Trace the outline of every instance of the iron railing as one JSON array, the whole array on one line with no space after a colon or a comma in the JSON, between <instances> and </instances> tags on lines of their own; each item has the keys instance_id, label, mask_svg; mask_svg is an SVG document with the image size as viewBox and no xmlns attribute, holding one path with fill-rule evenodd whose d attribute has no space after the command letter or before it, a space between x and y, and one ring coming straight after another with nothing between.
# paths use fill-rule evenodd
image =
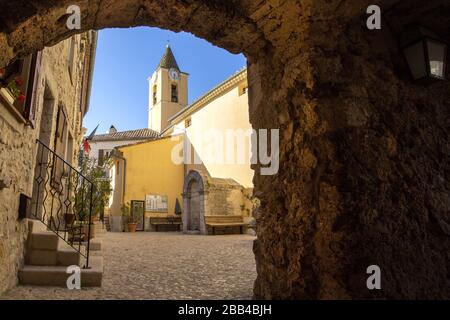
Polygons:
<instances>
[{"instance_id":1,"label":"iron railing","mask_svg":"<svg viewBox=\"0 0 450 320\"><path fill-rule=\"evenodd\" d=\"M85 258L85 263L84 268L89 268L89 258L91 231L91 223L93 207L94 184L70 164L57 154L41 141L37 139L37 160L35 172L31 214L45 224L47 228L55 233L64 241L78 252Z\"/></svg>"}]
</instances>

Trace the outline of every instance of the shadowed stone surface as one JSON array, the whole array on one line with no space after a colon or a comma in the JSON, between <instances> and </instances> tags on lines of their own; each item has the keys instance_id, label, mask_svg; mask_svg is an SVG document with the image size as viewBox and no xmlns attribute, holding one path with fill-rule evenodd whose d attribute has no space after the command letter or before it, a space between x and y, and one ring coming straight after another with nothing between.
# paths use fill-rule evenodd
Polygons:
<instances>
[{"instance_id":1,"label":"shadowed stone surface","mask_svg":"<svg viewBox=\"0 0 450 320\"><path fill-rule=\"evenodd\" d=\"M83 28L124 27L142 25L156 26L176 31L186 30L232 52L243 52L248 58L250 120L254 128L280 128L280 170L277 176L255 176L255 193L262 200L258 216L258 241L255 245L258 275L254 291L257 298L450 298L450 216L450 140L450 93L448 81L426 86L412 84L397 42L398 35L409 23L419 23L433 30L445 39L450 40L450 3L446 0L377 1L385 12L382 31L368 31L365 25L366 7L374 1L311 0L297 1L270 0L190 1L157 1L106 0L102 1L79 1L83 11ZM0 65L21 54L58 41L68 36L63 17L69 1L48 1L33 5L26 1L1 1L3 25L0 34ZM366 267L372 264L380 265L382 272L382 291L369 291L366 287Z\"/></svg>"}]
</instances>

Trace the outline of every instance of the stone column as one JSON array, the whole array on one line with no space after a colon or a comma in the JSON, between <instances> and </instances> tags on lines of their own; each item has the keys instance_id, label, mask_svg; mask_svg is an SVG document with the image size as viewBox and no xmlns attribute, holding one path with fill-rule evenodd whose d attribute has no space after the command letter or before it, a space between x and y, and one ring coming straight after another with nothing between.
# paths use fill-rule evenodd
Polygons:
<instances>
[{"instance_id":1,"label":"stone column","mask_svg":"<svg viewBox=\"0 0 450 320\"><path fill-rule=\"evenodd\" d=\"M200 196L200 234L206 235L207 234L208 234L205 222L205 215L207 214L208 196L209 191L201 191L199 192Z\"/></svg>"},{"instance_id":2,"label":"stone column","mask_svg":"<svg viewBox=\"0 0 450 320\"><path fill-rule=\"evenodd\" d=\"M184 192L182 195L183 199L182 219L183 231L185 233L187 233L188 230L189 216L188 210L189 206L189 199L190 197L188 193Z\"/></svg>"}]
</instances>

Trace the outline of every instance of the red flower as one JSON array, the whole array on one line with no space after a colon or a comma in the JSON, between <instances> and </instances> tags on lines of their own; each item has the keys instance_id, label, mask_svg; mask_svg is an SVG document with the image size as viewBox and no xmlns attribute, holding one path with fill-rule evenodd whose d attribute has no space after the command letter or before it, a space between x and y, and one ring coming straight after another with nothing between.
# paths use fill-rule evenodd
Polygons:
<instances>
[{"instance_id":1,"label":"red flower","mask_svg":"<svg viewBox=\"0 0 450 320\"><path fill-rule=\"evenodd\" d=\"M20 94L17 99L19 102L24 102L26 97L24 96L26 95Z\"/></svg>"},{"instance_id":2,"label":"red flower","mask_svg":"<svg viewBox=\"0 0 450 320\"><path fill-rule=\"evenodd\" d=\"M6 70L2 68L1 70L0 68L0 76L3 76L5 74Z\"/></svg>"},{"instance_id":3,"label":"red flower","mask_svg":"<svg viewBox=\"0 0 450 320\"><path fill-rule=\"evenodd\" d=\"M16 78L15 81L16 85L20 87L21 86L23 85L23 80L19 78Z\"/></svg>"}]
</instances>

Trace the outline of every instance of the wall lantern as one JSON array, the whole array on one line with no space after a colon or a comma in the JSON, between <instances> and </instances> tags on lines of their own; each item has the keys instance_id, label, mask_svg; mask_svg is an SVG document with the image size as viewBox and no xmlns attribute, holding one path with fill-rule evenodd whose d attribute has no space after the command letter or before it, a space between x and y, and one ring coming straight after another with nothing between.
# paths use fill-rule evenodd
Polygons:
<instances>
[{"instance_id":1,"label":"wall lantern","mask_svg":"<svg viewBox=\"0 0 450 320\"><path fill-rule=\"evenodd\" d=\"M400 44L407 63L409 67L413 80L427 83L436 81L437 80L445 80L445 75L447 48L447 44L430 31L422 27L416 26L407 30L401 35Z\"/></svg>"}]
</instances>

